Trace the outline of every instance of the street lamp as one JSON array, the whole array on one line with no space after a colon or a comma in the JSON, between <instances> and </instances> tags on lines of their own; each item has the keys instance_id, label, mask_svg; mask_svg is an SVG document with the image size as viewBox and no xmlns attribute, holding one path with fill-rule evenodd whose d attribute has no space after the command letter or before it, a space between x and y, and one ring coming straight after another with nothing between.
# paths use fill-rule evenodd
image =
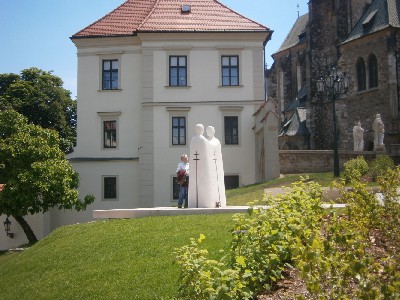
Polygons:
<instances>
[{"instance_id":1,"label":"street lamp","mask_svg":"<svg viewBox=\"0 0 400 300\"><path fill-rule=\"evenodd\" d=\"M344 74L339 74L337 69L333 66L324 77L325 78L321 77L317 82L317 91L322 94L324 94L331 97L332 105L333 127L333 140L334 162L334 177L340 177L339 165L338 142L337 127L336 116L335 103L336 99L340 99L340 97L348 92L349 86L349 78L344 71Z\"/></svg>"},{"instance_id":2,"label":"street lamp","mask_svg":"<svg viewBox=\"0 0 400 300\"><path fill-rule=\"evenodd\" d=\"M6 234L6 235L12 239L14 237L14 233L9 232L10 230L11 220L10 222L7 216L5 222L3 222L5 228Z\"/></svg>"}]
</instances>

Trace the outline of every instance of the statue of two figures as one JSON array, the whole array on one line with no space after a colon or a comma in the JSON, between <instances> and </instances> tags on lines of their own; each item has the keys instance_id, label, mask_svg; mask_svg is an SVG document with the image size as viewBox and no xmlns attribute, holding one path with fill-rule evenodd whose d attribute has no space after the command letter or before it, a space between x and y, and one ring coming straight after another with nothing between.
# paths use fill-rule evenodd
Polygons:
<instances>
[{"instance_id":1,"label":"statue of two figures","mask_svg":"<svg viewBox=\"0 0 400 300\"><path fill-rule=\"evenodd\" d=\"M374 132L374 151L386 151L384 143L383 144L384 138L384 134L385 130L384 127L385 127L380 114L376 114L375 117L372 127L372 128ZM364 149L364 130L361 126L361 122L357 122L353 129L354 151L363 151Z\"/></svg>"},{"instance_id":2,"label":"statue of two figures","mask_svg":"<svg viewBox=\"0 0 400 300\"><path fill-rule=\"evenodd\" d=\"M214 136L215 132L214 127L210 126L206 128L207 137L204 136L204 126L201 124L196 124L195 135L192 139L190 145L190 166L189 203L189 207L196 208L205 208L226 207L226 203L223 162L220 141Z\"/></svg>"}]
</instances>

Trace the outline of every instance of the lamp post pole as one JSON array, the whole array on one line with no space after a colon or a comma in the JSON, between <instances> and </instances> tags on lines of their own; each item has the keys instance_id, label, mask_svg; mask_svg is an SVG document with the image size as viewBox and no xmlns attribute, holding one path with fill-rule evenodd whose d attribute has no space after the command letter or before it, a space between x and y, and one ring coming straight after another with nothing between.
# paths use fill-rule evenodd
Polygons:
<instances>
[{"instance_id":1,"label":"lamp post pole","mask_svg":"<svg viewBox=\"0 0 400 300\"><path fill-rule=\"evenodd\" d=\"M333 125L333 149L334 169L333 174L334 172L334 177L340 177L339 161L338 144L337 124L336 111L335 103L336 101L336 97L334 91L332 94L332 105Z\"/></svg>"},{"instance_id":2,"label":"lamp post pole","mask_svg":"<svg viewBox=\"0 0 400 300\"><path fill-rule=\"evenodd\" d=\"M337 122L335 102L337 98L347 93L349 85L349 77L344 73L339 77L336 67L332 67L324 78L321 77L317 82L317 89L319 93L324 93L326 96L331 95L332 107L333 133L333 169L333 173L334 177L339 177L340 175L339 161L338 144Z\"/></svg>"}]
</instances>

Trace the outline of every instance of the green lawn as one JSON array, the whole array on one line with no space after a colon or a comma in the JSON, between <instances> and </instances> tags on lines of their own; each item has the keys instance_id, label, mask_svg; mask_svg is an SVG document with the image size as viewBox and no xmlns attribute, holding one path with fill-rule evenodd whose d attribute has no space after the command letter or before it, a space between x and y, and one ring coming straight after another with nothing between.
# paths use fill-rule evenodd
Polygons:
<instances>
[{"instance_id":1,"label":"green lawn","mask_svg":"<svg viewBox=\"0 0 400 300\"><path fill-rule=\"evenodd\" d=\"M263 200L265 188L277 187L288 186L292 183L298 181L303 177L304 179L307 175L309 180L313 180L317 182L324 187L328 187L333 179L334 180L332 172L328 172L324 173L303 174L289 175L285 175L284 177L261 183L251 185L236 189L228 190L226 191L227 199L227 205L232 206L248 205L249 202L256 200L260 201Z\"/></svg>"},{"instance_id":2,"label":"green lawn","mask_svg":"<svg viewBox=\"0 0 400 300\"><path fill-rule=\"evenodd\" d=\"M93 222L59 228L35 245L20 253L0 253L0 300L17 299L146 299L173 299L177 292L179 272L179 267L174 262L174 249L189 243L190 238L197 238L202 233L207 237L202 246L210 251L210 259L218 259L222 255L218 250L229 249L230 237L228 230L232 224L232 214L223 214L219 215L202 215L163 217L151 217L134 219ZM300 175L292 175L284 178L227 191L228 205L245 205L251 201L262 200L265 187L288 185L292 182L299 180ZM318 175L313 173L313 178L322 184L327 178L332 179L331 172Z\"/></svg>"},{"instance_id":3,"label":"green lawn","mask_svg":"<svg viewBox=\"0 0 400 300\"><path fill-rule=\"evenodd\" d=\"M0 299L142 299L171 299L176 295L180 268L174 262L174 249L189 243L191 237L197 238L201 232L205 235L204 247L210 251L210 257L216 259L221 255L218 249L229 249L230 235L228 231L232 222L232 214L209 215L141 218L137 219L104 221L63 227L55 231L46 238L21 253L7 253L0 256Z\"/></svg>"}]
</instances>

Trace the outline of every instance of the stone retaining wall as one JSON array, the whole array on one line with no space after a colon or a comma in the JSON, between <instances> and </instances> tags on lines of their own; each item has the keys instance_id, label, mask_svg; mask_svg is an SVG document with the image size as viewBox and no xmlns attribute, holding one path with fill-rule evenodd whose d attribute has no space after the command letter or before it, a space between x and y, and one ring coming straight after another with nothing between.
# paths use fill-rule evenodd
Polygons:
<instances>
[{"instance_id":1,"label":"stone retaining wall","mask_svg":"<svg viewBox=\"0 0 400 300\"><path fill-rule=\"evenodd\" d=\"M309 173L316 172L326 172L333 171L333 150L279 150L280 164L280 173L283 174ZM367 161L375 159L377 155L377 152L366 151L362 152L344 151L339 151L339 158L340 170L343 170L344 163L353 158L359 156L363 156Z\"/></svg>"}]
</instances>

